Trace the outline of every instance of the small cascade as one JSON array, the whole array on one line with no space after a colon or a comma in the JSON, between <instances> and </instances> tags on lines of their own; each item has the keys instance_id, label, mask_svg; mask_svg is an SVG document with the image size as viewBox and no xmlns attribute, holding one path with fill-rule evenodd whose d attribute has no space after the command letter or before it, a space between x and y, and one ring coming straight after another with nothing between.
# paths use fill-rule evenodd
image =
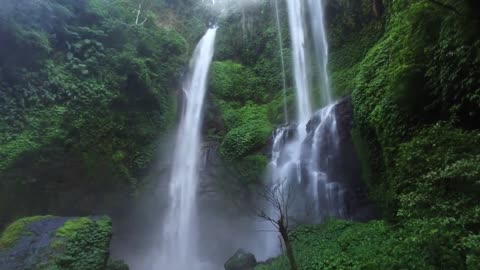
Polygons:
<instances>
[{"instance_id":1,"label":"small cascade","mask_svg":"<svg viewBox=\"0 0 480 270\"><path fill-rule=\"evenodd\" d=\"M213 56L216 29L209 29L196 47L191 62L191 72L184 86L185 103L178 131L169 188L170 192L169 204L161 236L159 251L152 265L152 269L167 269L182 270L191 269L200 262L198 252L197 217L196 200L199 170L201 165L200 157L201 145L201 132L204 98L205 100L207 76Z\"/></svg>"},{"instance_id":2,"label":"small cascade","mask_svg":"<svg viewBox=\"0 0 480 270\"><path fill-rule=\"evenodd\" d=\"M338 152L339 142L339 137L335 112L336 104L332 104L317 112L304 128L306 134L305 138L298 144L298 126L283 126L275 130L272 149L272 157L269 166L269 180L267 184L276 188L288 186L294 186L303 196L297 196L293 207L299 215L295 218L311 222L320 222L326 217L335 217L346 218L346 212L344 202L344 188L334 180L334 168L333 163Z\"/></svg>"},{"instance_id":3,"label":"small cascade","mask_svg":"<svg viewBox=\"0 0 480 270\"><path fill-rule=\"evenodd\" d=\"M339 136L337 128L337 121L335 112L336 104L331 104L317 112L307 126L308 134L302 146L301 162L303 171L302 180L307 192L312 200L311 202L307 201L307 214L311 214L310 219L315 222L320 222L325 217L338 217L342 218L346 217L346 213L344 203L344 191L342 187L335 179L333 164L339 149Z\"/></svg>"}]
</instances>

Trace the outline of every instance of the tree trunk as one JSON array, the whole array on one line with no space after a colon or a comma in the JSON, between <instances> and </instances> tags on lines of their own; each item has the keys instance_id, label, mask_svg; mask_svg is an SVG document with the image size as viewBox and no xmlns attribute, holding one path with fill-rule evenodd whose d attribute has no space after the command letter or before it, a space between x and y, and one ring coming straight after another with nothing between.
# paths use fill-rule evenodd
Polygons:
<instances>
[{"instance_id":1,"label":"tree trunk","mask_svg":"<svg viewBox=\"0 0 480 270\"><path fill-rule=\"evenodd\" d=\"M297 266L292 245L289 239L288 231L287 230L282 221L282 224L279 224L279 230L284 242L287 254L288 259L290 264L290 269L293 270L297 270Z\"/></svg>"}]
</instances>

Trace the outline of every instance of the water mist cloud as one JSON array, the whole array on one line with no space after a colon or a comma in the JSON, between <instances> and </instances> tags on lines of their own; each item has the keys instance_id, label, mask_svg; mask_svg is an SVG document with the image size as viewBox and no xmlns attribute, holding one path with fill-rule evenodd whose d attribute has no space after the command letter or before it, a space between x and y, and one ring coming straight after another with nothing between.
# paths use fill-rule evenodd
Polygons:
<instances>
[{"instance_id":1,"label":"water mist cloud","mask_svg":"<svg viewBox=\"0 0 480 270\"><path fill-rule=\"evenodd\" d=\"M208 7L218 11L221 11L223 13L227 12L232 12L240 10L254 6L259 4L264 0L201 0L203 4L207 5Z\"/></svg>"}]
</instances>

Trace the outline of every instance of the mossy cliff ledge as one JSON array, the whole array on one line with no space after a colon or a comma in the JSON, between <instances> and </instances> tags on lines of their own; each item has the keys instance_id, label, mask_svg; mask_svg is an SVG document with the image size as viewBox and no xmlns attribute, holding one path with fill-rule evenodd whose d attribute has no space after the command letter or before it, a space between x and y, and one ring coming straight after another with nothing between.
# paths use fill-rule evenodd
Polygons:
<instances>
[{"instance_id":1,"label":"mossy cliff ledge","mask_svg":"<svg viewBox=\"0 0 480 270\"><path fill-rule=\"evenodd\" d=\"M112 235L112 225L109 217L88 217L74 218L47 216L36 216L19 219L8 226L2 234L0 240L0 269L5 270L17 270L21 269L42 270L78 270L82 269L97 270L128 270L127 266L120 262L109 262L109 246Z\"/></svg>"}]
</instances>

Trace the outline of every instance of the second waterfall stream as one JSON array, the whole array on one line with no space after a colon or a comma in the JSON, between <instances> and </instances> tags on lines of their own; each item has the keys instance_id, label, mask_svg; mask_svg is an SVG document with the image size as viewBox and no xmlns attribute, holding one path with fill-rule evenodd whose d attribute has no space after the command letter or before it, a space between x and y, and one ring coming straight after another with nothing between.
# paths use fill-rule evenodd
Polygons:
<instances>
[{"instance_id":1,"label":"second waterfall stream","mask_svg":"<svg viewBox=\"0 0 480 270\"><path fill-rule=\"evenodd\" d=\"M214 46L217 28L210 28L197 45L190 63L190 71L183 88L184 94L184 103L177 134L174 157L169 187L169 205L164 220L159 254L152 269L161 269L184 270L191 269L195 265L199 265L199 261L197 241L198 235L196 200L199 178L198 171L200 155L201 131L203 116L203 108L207 87L207 79L214 52Z\"/></svg>"},{"instance_id":2,"label":"second waterfall stream","mask_svg":"<svg viewBox=\"0 0 480 270\"><path fill-rule=\"evenodd\" d=\"M274 135L271 156L266 183L273 190L295 190L295 200L290 207L295 218L304 222L319 222L326 217L346 217L346 210L344 204L344 190L332 174L331 161L337 155L338 143L338 137L336 115L336 104L332 103L332 98L327 68L328 62L328 45L324 19L324 1L318 0L287 0L289 26L290 32L296 105L297 111L296 123L290 123L277 129ZM280 251L277 239L274 234L266 237L265 244L265 254L261 257L266 258L277 255ZM270 209L270 214L276 221L280 218L276 209ZM325 107L314 114L315 104L321 104ZM320 95L313 94L313 89L320 89ZM315 100L314 96L319 96L321 101Z\"/></svg>"}]
</instances>

